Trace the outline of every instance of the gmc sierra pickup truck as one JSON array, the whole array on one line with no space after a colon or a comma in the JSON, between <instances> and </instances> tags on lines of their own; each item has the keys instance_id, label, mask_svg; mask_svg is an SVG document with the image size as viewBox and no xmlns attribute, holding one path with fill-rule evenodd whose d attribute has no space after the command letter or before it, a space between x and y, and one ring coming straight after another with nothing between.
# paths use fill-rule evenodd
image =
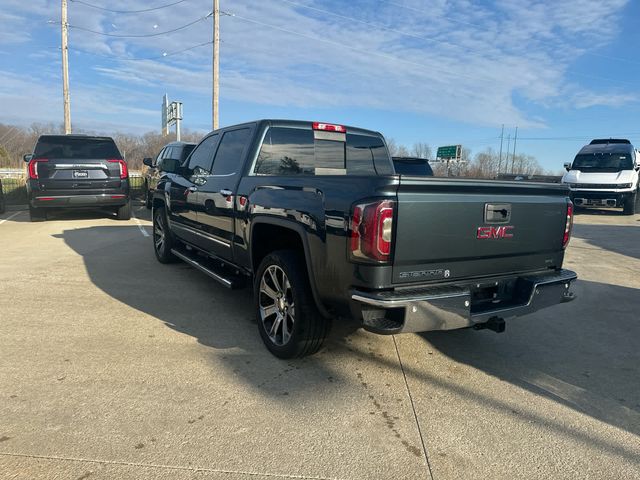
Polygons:
<instances>
[{"instance_id":1,"label":"gmc sierra pickup truck","mask_svg":"<svg viewBox=\"0 0 640 480\"><path fill-rule=\"evenodd\" d=\"M381 334L469 328L504 331L506 319L574 299L570 286L577 277L574 272L562 269L564 253L571 234L573 211L566 186L557 185L397 175L381 133L326 123L279 120L262 120L212 131L196 147L184 165L176 161L163 161L163 173L153 197L153 244L157 259L164 264L180 258L229 288L252 285L259 332L269 351L284 359L317 352L326 336L333 318L354 318L367 330Z\"/></svg>"}]
</instances>

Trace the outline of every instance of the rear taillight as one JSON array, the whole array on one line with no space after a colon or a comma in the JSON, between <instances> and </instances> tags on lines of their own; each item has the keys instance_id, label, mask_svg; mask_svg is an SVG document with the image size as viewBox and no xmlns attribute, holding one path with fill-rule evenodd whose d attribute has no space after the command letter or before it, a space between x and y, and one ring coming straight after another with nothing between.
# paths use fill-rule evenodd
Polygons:
<instances>
[{"instance_id":1,"label":"rear taillight","mask_svg":"<svg viewBox=\"0 0 640 480\"><path fill-rule=\"evenodd\" d=\"M573 217L574 207L572 202L568 199L566 214L566 220L563 238L562 245L562 249L566 248L570 240L573 222Z\"/></svg>"},{"instance_id":2,"label":"rear taillight","mask_svg":"<svg viewBox=\"0 0 640 480\"><path fill-rule=\"evenodd\" d=\"M390 260L392 243L394 210L395 202L387 200L356 205L353 210L350 225L350 255L355 259L372 260L378 262L386 262Z\"/></svg>"},{"instance_id":3,"label":"rear taillight","mask_svg":"<svg viewBox=\"0 0 640 480\"><path fill-rule=\"evenodd\" d=\"M31 159L28 164L28 174L30 179L38 179L39 177L38 168L38 164L40 163L44 163L48 162L48 159L40 158L36 158L38 159Z\"/></svg>"},{"instance_id":4,"label":"rear taillight","mask_svg":"<svg viewBox=\"0 0 640 480\"><path fill-rule=\"evenodd\" d=\"M113 163L117 163L119 164L120 174L120 178L123 179L127 179L128 177L128 169L127 165L125 161L121 159L111 159L107 162Z\"/></svg>"}]
</instances>

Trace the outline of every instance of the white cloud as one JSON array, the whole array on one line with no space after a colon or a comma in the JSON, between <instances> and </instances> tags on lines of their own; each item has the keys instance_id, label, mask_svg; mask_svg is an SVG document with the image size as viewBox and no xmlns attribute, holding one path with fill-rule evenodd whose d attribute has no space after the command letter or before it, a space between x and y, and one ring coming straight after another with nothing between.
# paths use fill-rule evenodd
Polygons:
<instances>
[{"instance_id":1,"label":"white cloud","mask_svg":"<svg viewBox=\"0 0 640 480\"><path fill-rule=\"evenodd\" d=\"M223 99L274 106L375 108L437 116L482 126L506 123L529 127L544 126L543 120L529 115L516 98L541 106L562 104L567 108L585 108L592 105L619 106L638 98L623 91L593 91L578 83L570 71L571 63L590 49L606 44L615 34L615 28L593 28L598 24L614 24L629 0L553 2L538 0L506 0L484 7L467 0L432 0L427 7L419 1L313 2L298 0L271 2L243 1L222 1L222 9L234 13L236 17L222 17L222 47L221 86ZM98 84L74 86L73 108L87 119L104 117L103 106L96 98L110 98L120 85L117 112L126 112L143 122L157 108L155 95L159 89L209 98L211 87L211 48L206 47L156 61L119 61L105 57L144 58L187 48L211 39L211 19L174 34L158 37L127 39L106 37L71 29L71 49L89 51L97 56L72 52L72 60L85 66L93 62L92 70L99 80ZM206 14L211 8L211 0L190 0L187 4L139 15L112 15L71 1L69 18L70 24L102 32L143 34L172 29ZM28 11L19 0L6 0L5 17L16 16L45 23L47 18L59 18L58 2L28 2ZM41 106L50 105L45 95L59 95L41 87L45 83L43 74L21 88L34 88L30 95L17 96L30 104L42 96ZM107 7L122 10L149 7L144 0L113 0ZM361 20L361 23L299 6L305 5ZM51 66L51 74L60 71L57 62ZM387 27L365 26L362 21ZM58 114L57 105L48 115ZM8 82L0 78L0 89Z\"/></svg>"}]
</instances>

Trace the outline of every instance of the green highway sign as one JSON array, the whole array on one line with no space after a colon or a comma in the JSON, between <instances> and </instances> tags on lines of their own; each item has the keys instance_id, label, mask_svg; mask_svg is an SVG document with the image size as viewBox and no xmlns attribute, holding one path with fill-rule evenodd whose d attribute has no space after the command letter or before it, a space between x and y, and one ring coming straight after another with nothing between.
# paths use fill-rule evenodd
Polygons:
<instances>
[{"instance_id":1,"label":"green highway sign","mask_svg":"<svg viewBox=\"0 0 640 480\"><path fill-rule=\"evenodd\" d=\"M449 159L454 158L459 158L460 155L461 145L452 145L448 146L438 147L437 152L437 158Z\"/></svg>"}]
</instances>

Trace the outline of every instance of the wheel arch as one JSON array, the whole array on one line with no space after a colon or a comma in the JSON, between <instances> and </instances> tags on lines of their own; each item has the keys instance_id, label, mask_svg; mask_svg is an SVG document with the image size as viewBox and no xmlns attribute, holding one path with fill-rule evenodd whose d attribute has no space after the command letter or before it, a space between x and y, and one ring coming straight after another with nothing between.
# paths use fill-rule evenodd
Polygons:
<instances>
[{"instance_id":1,"label":"wheel arch","mask_svg":"<svg viewBox=\"0 0 640 480\"><path fill-rule=\"evenodd\" d=\"M332 317L320 299L315 278L308 239L307 235L302 226L288 219L266 218L256 218L251 222L249 250L252 271L254 275L263 259L271 252L281 249L296 249L302 251L305 262L306 272L314 301L319 312L326 318ZM259 234L263 236L261 240L255 241ZM265 235L270 235L269 240L264 241Z\"/></svg>"}]
</instances>

